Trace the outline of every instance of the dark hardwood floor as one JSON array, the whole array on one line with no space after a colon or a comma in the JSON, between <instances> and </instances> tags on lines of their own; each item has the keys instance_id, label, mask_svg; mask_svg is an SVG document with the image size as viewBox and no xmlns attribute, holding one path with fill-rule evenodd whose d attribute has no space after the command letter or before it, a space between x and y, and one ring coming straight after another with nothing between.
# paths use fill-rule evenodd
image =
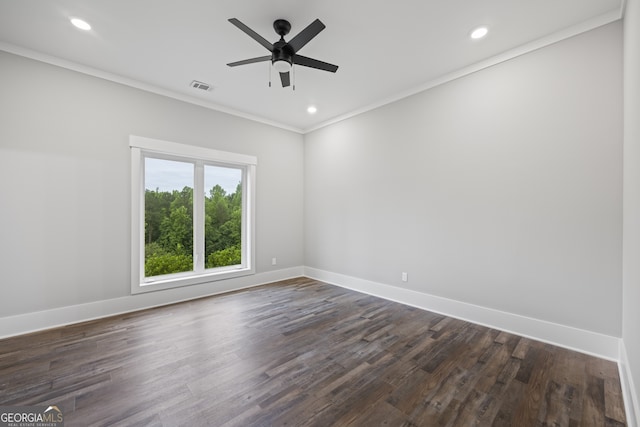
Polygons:
<instances>
[{"instance_id":1,"label":"dark hardwood floor","mask_svg":"<svg viewBox=\"0 0 640 427\"><path fill-rule=\"evenodd\" d=\"M616 364L525 338L336 287L304 277L237 292L50 330L0 341L0 406L35 405L56 405L63 411L66 426L113 425L134 426L383 426L625 426L625 416Z\"/></svg>"}]
</instances>

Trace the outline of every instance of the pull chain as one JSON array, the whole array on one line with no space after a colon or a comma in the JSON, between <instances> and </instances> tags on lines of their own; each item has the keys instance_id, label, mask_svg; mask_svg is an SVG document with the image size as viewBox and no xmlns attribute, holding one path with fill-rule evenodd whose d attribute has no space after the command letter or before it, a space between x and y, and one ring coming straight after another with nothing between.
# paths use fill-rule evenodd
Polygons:
<instances>
[{"instance_id":1,"label":"pull chain","mask_svg":"<svg viewBox=\"0 0 640 427\"><path fill-rule=\"evenodd\" d=\"M293 72L293 84L292 88L294 92L295 90L296 75L295 70L295 65L292 66Z\"/></svg>"},{"instance_id":2,"label":"pull chain","mask_svg":"<svg viewBox=\"0 0 640 427\"><path fill-rule=\"evenodd\" d=\"M269 71L269 87L271 87L271 78L272 80L271 74L272 76L271 68L272 68L270 63L268 63Z\"/></svg>"}]
</instances>

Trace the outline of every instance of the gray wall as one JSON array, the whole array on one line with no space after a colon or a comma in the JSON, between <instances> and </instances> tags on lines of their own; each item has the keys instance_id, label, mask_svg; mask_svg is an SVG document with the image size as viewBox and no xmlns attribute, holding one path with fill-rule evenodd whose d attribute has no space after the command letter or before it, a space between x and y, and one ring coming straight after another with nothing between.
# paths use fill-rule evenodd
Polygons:
<instances>
[{"instance_id":1,"label":"gray wall","mask_svg":"<svg viewBox=\"0 0 640 427\"><path fill-rule=\"evenodd\" d=\"M620 23L614 23L519 57L427 91L308 134L305 139L305 262L306 266L435 295L613 336L621 336L622 188L622 52ZM409 282L401 282L401 272L409 272Z\"/></svg>"},{"instance_id":2,"label":"gray wall","mask_svg":"<svg viewBox=\"0 0 640 427\"><path fill-rule=\"evenodd\" d=\"M636 412L640 410L640 352L640 177L640 0L627 0L624 27L624 149L625 153L624 166L624 241L623 280L623 339L626 350L627 368L631 374L631 380L635 386ZM640 412L635 415L640 417Z\"/></svg>"},{"instance_id":3,"label":"gray wall","mask_svg":"<svg viewBox=\"0 0 640 427\"><path fill-rule=\"evenodd\" d=\"M303 137L297 134L21 57L0 52L0 207L0 270L2 274L0 317L123 297L130 295L130 162L129 135L133 134L257 156L257 273L302 266L303 262L303 185ZM224 284L200 285L188 291L189 297L212 292ZM271 257L278 257L278 266L271 266ZM173 299L186 297L175 291Z\"/></svg>"}]
</instances>

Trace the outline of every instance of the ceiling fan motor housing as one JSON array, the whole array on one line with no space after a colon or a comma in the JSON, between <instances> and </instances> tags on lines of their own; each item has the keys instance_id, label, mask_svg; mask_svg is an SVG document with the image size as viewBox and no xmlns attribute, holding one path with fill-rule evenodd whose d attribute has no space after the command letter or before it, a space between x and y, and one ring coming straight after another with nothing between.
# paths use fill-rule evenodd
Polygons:
<instances>
[{"instance_id":1,"label":"ceiling fan motor housing","mask_svg":"<svg viewBox=\"0 0 640 427\"><path fill-rule=\"evenodd\" d=\"M272 59L272 65L279 61L285 61L291 66L293 62L292 58L295 53L291 46L283 40L281 40L273 44Z\"/></svg>"},{"instance_id":2,"label":"ceiling fan motor housing","mask_svg":"<svg viewBox=\"0 0 640 427\"><path fill-rule=\"evenodd\" d=\"M291 68L293 64L293 56L295 53L292 47L284 41L284 36L290 33L291 25L287 20L281 19L274 20L273 26L275 31L281 38L279 41L273 44L272 59L272 65L280 72L288 72Z\"/></svg>"}]
</instances>

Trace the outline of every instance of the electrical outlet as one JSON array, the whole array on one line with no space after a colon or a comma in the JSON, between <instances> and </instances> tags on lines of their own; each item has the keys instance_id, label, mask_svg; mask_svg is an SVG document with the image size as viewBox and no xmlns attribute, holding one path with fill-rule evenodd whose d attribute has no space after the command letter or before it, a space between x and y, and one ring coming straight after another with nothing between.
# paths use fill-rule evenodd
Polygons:
<instances>
[{"instance_id":1,"label":"electrical outlet","mask_svg":"<svg viewBox=\"0 0 640 427\"><path fill-rule=\"evenodd\" d=\"M401 278L403 282L408 282L408 273L406 272L402 272Z\"/></svg>"},{"instance_id":2,"label":"electrical outlet","mask_svg":"<svg viewBox=\"0 0 640 427\"><path fill-rule=\"evenodd\" d=\"M272 260L272 264L273 266L277 265L277 261L276 257L273 257Z\"/></svg>"}]
</instances>

